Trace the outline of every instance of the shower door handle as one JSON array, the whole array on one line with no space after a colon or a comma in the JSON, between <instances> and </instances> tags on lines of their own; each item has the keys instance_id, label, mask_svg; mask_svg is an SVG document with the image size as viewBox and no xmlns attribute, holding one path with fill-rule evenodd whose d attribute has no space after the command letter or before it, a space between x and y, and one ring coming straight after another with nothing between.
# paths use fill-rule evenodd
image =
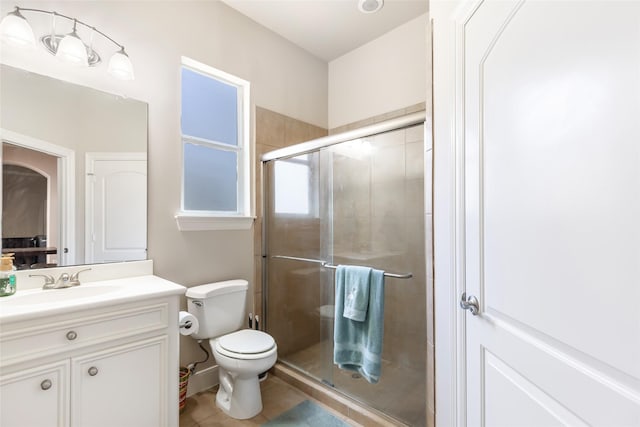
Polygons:
<instances>
[{"instance_id":1,"label":"shower door handle","mask_svg":"<svg viewBox=\"0 0 640 427\"><path fill-rule=\"evenodd\" d=\"M466 292L463 292L460 302L460 306L462 309L469 310L471 314L475 316L479 313L479 304L477 298L470 294L467 298Z\"/></svg>"}]
</instances>

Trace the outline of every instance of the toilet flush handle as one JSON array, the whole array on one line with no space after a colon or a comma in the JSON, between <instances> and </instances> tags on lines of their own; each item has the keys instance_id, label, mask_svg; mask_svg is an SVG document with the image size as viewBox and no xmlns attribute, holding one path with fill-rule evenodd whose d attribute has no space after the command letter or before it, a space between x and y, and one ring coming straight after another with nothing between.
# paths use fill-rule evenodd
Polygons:
<instances>
[{"instance_id":1,"label":"toilet flush handle","mask_svg":"<svg viewBox=\"0 0 640 427\"><path fill-rule=\"evenodd\" d=\"M202 307L203 306L203 302L199 300L194 300L192 301L194 305L198 307Z\"/></svg>"}]
</instances>

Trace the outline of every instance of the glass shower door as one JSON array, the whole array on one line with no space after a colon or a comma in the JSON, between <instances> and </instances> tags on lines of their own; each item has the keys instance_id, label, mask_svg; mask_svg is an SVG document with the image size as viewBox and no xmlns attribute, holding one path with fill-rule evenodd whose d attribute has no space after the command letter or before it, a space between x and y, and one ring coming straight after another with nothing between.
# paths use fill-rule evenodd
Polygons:
<instances>
[{"instance_id":1,"label":"glass shower door","mask_svg":"<svg viewBox=\"0 0 640 427\"><path fill-rule=\"evenodd\" d=\"M426 295L423 126L419 125L338 144L301 156L268 162L266 171L270 184L266 204L268 270L267 293L267 327L278 343L280 360L364 404L411 425L419 426L426 424ZM343 264L368 266L393 273L413 273L410 279L387 278L385 282L385 313L381 380L376 384L370 384L357 373L338 369L333 363L334 271L314 261L326 261L334 265ZM285 163L309 165L309 173L305 175L301 166L299 178L287 173ZM279 200L288 196L300 212L283 212ZM288 187L293 182L304 189Z\"/></svg>"},{"instance_id":2,"label":"glass shower door","mask_svg":"<svg viewBox=\"0 0 640 427\"><path fill-rule=\"evenodd\" d=\"M413 273L410 279L385 278L385 311L381 378L377 384L371 384L352 372L334 368L332 381L336 389L362 402L410 425L426 425L426 289L423 125L408 128L350 141L327 148L325 157L332 166L326 173L332 175L330 191L326 196L332 206L332 263L337 264L363 265L393 273Z\"/></svg>"},{"instance_id":3,"label":"glass shower door","mask_svg":"<svg viewBox=\"0 0 640 427\"><path fill-rule=\"evenodd\" d=\"M326 326L322 320L328 316L329 307L323 304L324 290L323 283L326 279L327 274L320 261L324 259L322 238L328 223L320 204L320 152L314 152L293 157L271 161L265 164L265 180L269 185L265 194L266 248L268 256L266 266L266 319L268 332L277 340L279 361L296 368L321 381L326 377L326 340Z\"/></svg>"}]
</instances>

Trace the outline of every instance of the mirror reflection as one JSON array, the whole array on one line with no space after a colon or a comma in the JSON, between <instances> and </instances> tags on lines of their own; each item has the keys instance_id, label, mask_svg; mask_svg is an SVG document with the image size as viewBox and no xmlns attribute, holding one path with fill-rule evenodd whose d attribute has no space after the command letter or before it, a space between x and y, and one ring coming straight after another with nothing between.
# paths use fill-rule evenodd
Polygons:
<instances>
[{"instance_id":1,"label":"mirror reflection","mask_svg":"<svg viewBox=\"0 0 640 427\"><path fill-rule=\"evenodd\" d=\"M0 136L2 140L2 253L15 253L14 265L20 269L34 269L47 267L146 259L147 222L147 104L7 66L3 64L0 68Z\"/></svg>"}]
</instances>

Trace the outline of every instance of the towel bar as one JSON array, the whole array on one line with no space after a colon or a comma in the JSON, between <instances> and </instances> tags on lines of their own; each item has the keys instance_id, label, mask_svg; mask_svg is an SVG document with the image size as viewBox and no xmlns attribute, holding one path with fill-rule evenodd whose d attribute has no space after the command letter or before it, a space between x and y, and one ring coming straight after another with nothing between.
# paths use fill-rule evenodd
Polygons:
<instances>
[{"instance_id":1,"label":"towel bar","mask_svg":"<svg viewBox=\"0 0 640 427\"><path fill-rule=\"evenodd\" d=\"M321 267L332 269L336 269L337 266L322 260L311 259L307 258L294 257L281 255L273 255L272 258L285 259L297 261L309 262L321 264ZM389 273L385 272L383 276L388 277L403 279L407 279L413 277L412 273L399 274L393 273Z\"/></svg>"}]
</instances>

